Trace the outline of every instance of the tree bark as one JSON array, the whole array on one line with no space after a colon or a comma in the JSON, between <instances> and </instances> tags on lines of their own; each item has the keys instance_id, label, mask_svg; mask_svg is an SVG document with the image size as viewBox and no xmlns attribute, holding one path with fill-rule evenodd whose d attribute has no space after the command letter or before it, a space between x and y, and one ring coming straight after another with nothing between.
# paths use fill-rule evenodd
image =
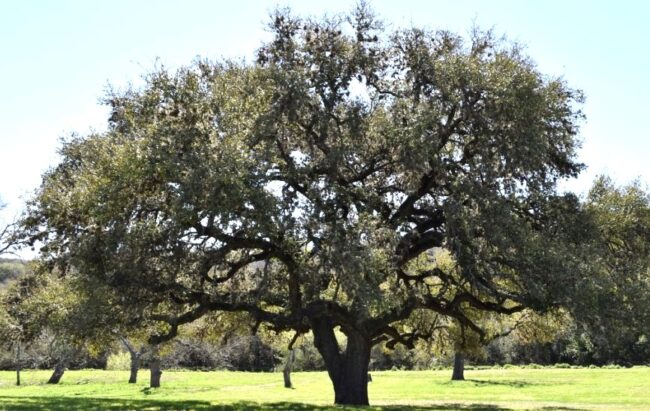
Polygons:
<instances>
[{"instance_id":1,"label":"tree bark","mask_svg":"<svg viewBox=\"0 0 650 411\"><path fill-rule=\"evenodd\" d=\"M21 385L21 361L22 361L21 354L21 344L19 341L16 346L16 359L15 363L16 371L16 385L19 386Z\"/></svg>"},{"instance_id":2,"label":"tree bark","mask_svg":"<svg viewBox=\"0 0 650 411\"><path fill-rule=\"evenodd\" d=\"M331 320L322 318L312 319L312 328L316 347L322 355L330 378L333 384L335 395L335 404L344 405L369 405L368 392L368 372L371 343L369 338L357 330L344 330L347 337L347 345L344 352L340 351Z\"/></svg>"},{"instance_id":3,"label":"tree bark","mask_svg":"<svg viewBox=\"0 0 650 411\"><path fill-rule=\"evenodd\" d=\"M289 352L286 363L283 370L284 384L284 388L293 388L291 380L291 374L295 359L295 350L291 349Z\"/></svg>"},{"instance_id":4,"label":"tree bark","mask_svg":"<svg viewBox=\"0 0 650 411\"><path fill-rule=\"evenodd\" d=\"M128 382L128 383L133 384L137 383L137 377L140 365L140 355L138 352L132 351L134 352L130 352L130 376Z\"/></svg>"},{"instance_id":5,"label":"tree bark","mask_svg":"<svg viewBox=\"0 0 650 411\"><path fill-rule=\"evenodd\" d=\"M65 351L61 356L54 369L53 373L47 383L50 384L58 384L64 373L69 363L72 359L76 358L80 351L82 347L77 346L65 350Z\"/></svg>"},{"instance_id":6,"label":"tree bark","mask_svg":"<svg viewBox=\"0 0 650 411\"><path fill-rule=\"evenodd\" d=\"M66 365L64 361L61 361L56 364L53 373L50 378L47 382L47 384L58 384L60 381L65 371Z\"/></svg>"},{"instance_id":7,"label":"tree bark","mask_svg":"<svg viewBox=\"0 0 650 411\"><path fill-rule=\"evenodd\" d=\"M150 388L156 388L160 387L160 383L162 372L160 368L160 359L157 346L152 349L152 355L150 363Z\"/></svg>"},{"instance_id":8,"label":"tree bark","mask_svg":"<svg viewBox=\"0 0 650 411\"><path fill-rule=\"evenodd\" d=\"M463 354L459 352L455 352L453 370L452 376L451 380L464 380L464 358Z\"/></svg>"},{"instance_id":9,"label":"tree bark","mask_svg":"<svg viewBox=\"0 0 650 411\"><path fill-rule=\"evenodd\" d=\"M129 342L126 338L120 337L121 342L130 354L130 376L128 382L129 383L133 384L137 383L137 377L140 366L140 360L142 355L145 351L145 345L141 346L139 351L133 346Z\"/></svg>"}]
</instances>

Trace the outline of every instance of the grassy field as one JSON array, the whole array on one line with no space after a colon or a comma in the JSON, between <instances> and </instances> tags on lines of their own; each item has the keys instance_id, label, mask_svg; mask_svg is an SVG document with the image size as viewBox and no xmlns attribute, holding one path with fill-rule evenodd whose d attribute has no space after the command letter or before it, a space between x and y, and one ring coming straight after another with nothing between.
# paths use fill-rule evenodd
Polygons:
<instances>
[{"instance_id":1,"label":"grassy field","mask_svg":"<svg viewBox=\"0 0 650 411\"><path fill-rule=\"evenodd\" d=\"M49 371L28 371L23 373L24 386L14 387L15 373L0 371L0 409L15 410L64 410L68 411L94 409L182 409L234 411L239 410L307 411L345 410L353 408L331 406L333 395L327 374L318 372L294 373L292 377L296 389L283 389L281 373L206 372L167 371L163 373L162 388L152 390L147 387L148 372L143 370L140 375L141 382L135 385L127 384L128 372L83 370L66 372L59 386L45 385ZM450 382L450 371L394 371L373 373L373 381L369 387L372 410L391 411L450 410L456 409L493 411L515 409L552 410L650 410L650 367L636 367L629 369L496 369L466 371L466 381Z\"/></svg>"}]
</instances>

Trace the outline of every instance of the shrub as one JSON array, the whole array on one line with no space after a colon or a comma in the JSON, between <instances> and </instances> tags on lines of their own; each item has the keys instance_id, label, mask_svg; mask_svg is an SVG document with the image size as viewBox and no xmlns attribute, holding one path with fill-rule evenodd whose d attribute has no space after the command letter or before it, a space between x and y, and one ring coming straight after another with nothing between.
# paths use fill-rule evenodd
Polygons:
<instances>
[{"instance_id":1,"label":"shrub","mask_svg":"<svg viewBox=\"0 0 650 411\"><path fill-rule=\"evenodd\" d=\"M219 365L217 359L220 347L201 340L184 338L175 340L175 344L171 347L171 351L163 356L163 365L165 368L198 369L205 370L217 368Z\"/></svg>"},{"instance_id":2,"label":"shrub","mask_svg":"<svg viewBox=\"0 0 650 411\"><path fill-rule=\"evenodd\" d=\"M230 370L247 371L273 371L274 367L280 363L279 356L271 347L256 336L237 336L228 341L219 351L219 361L222 367Z\"/></svg>"},{"instance_id":3,"label":"shrub","mask_svg":"<svg viewBox=\"0 0 650 411\"><path fill-rule=\"evenodd\" d=\"M106 365L106 370L130 370L130 355L124 351L119 352L110 354L108 357Z\"/></svg>"}]
</instances>

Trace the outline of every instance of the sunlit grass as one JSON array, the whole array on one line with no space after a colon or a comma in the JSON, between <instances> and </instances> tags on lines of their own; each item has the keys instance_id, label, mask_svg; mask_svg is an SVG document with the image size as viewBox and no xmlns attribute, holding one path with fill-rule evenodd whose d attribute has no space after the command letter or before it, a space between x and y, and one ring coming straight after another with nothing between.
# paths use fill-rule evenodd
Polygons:
<instances>
[{"instance_id":1,"label":"sunlit grass","mask_svg":"<svg viewBox=\"0 0 650 411\"><path fill-rule=\"evenodd\" d=\"M332 407L333 394L327 374L323 372L294 373L292 379L296 389L284 389L280 373L206 372L164 371L161 389L148 389L148 371L142 370L139 384L127 384L128 372L117 371L82 370L66 372L60 385L46 385L49 371L27 371L22 374L23 386L15 387L15 374L7 371L0 372L0 408L14 410L151 409L277 410L278 411L347 409L342 407ZM531 409L562 409L566 410L601 409L611 410L650 409L650 367L637 367L629 369L496 369L466 371L466 382L450 382L450 370L436 371L390 371L373 373L373 381L369 387L372 410L397 411L464 409L480 410Z\"/></svg>"}]
</instances>

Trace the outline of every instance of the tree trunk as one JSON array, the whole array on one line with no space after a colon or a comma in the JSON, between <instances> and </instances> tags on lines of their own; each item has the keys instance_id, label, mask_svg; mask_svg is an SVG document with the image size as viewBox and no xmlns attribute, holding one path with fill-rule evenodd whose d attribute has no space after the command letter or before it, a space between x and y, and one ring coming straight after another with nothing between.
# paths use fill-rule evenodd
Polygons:
<instances>
[{"instance_id":1,"label":"tree trunk","mask_svg":"<svg viewBox=\"0 0 650 411\"><path fill-rule=\"evenodd\" d=\"M464 357L462 353L458 352L456 352L454 358L454 363L452 376L451 380L464 380Z\"/></svg>"},{"instance_id":2,"label":"tree trunk","mask_svg":"<svg viewBox=\"0 0 650 411\"><path fill-rule=\"evenodd\" d=\"M160 381L162 373L160 366L160 359L157 347L152 347L152 355L150 365L150 388L156 388L160 387Z\"/></svg>"},{"instance_id":3,"label":"tree trunk","mask_svg":"<svg viewBox=\"0 0 650 411\"><path fill-rule=\"evenodd\" d=\"M140 360L142 355L145 351L145 346L141 346L139 352L125 337L120 337L121 342L130 354L130 376L128 382L133 384L137 383L137 375L139 370L140 364Z\"/></svg>"},{"instance_id":4,"label":"tree trunk","mask_svg":"<svg viewBox=\"0 0 650 411\"><path fill-rule=\"evenodd\" d=\"M16 359L15 363L16 371L16 385L19 386L21 385L21 360L22 362L21 353L21 344L19 341L16 346Z\"/></svg>"},{"instance_id":5,"label":"tree trunk","mask_svg":"<svg viewBox=\"0 0 650 411\"><path fill-rule=\"evenodd\" d=\"M64 361L59 361L61 362L57 363L54 369L53 373L50 378L47 382L47 384L58 384L63 375L65 371L65 365L66 365Z\"/></svg>"},{"instance_id":6,"label":"tree trunk","mask_svg":"<svg viewBox=\"0 0 650 411\"><path fill-rule=\"evenodd\" d=\"M333 384L335 395L335 404L344 405L369 405L368 392L368 371L371 345L370 338L355 330L344 330L347 337L347 345L344 352L340 351L334 332L332 322L328 319L312 319L312 328L316 347L322 355L330 378Z\"/></svg>"},{"instance_id":7,"label":"tree trunk","mask_svg":"<svg viewBox=\"0 0 650 411\"><path fill-rule=\"evenodd\" d=\"M284 387L287 388L293 388L291 380L291 375L290 375L294 364L295 358L295 350L293 349L292 348L289 352L286 364L285 365L283 371L284 383Z\"/></svg>"},{"instance_id":8,"label":"tree trunk","mask_svg":"<svg viewBox=\"0 0 650 411\"><path fill-rule=\"evenodd\" d=\"M133 384L137 383L137 376L140 365L140 354L134 351L130 351L130 360L131 358L130 367L130 376L128 382L128 383Z\"/></svg>"}]
</instances>

